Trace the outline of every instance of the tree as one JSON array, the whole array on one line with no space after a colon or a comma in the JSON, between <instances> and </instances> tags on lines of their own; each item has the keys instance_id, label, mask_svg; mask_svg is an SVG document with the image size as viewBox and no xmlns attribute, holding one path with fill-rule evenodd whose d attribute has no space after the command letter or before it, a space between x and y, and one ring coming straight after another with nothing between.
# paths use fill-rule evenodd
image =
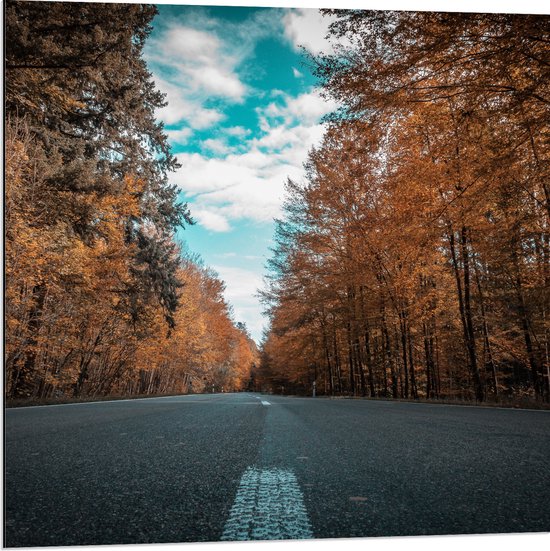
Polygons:
<instances>
[{"instance_id":1,"label":"tree","mask_svg":"<svg viewBox=\"0 0 550 551\"><path fill-rule=\"evenodd\" d=\"M72 230L87 244L95 239L97 213L88 199L91 193L105 196L115 194L129 174L139 178L145 186L139 191L140 209L127 220L127 241L136 245L138 263L150 263L152 269L136 271L145 280L135 286L153 287L169 316L174 307L174 266L169 263L158 270L153 266L160 258L169 258L166 237L184 222L192 223L186 205L178 204L176 187L167 183L167 173L178 166L169 149L161 124L155 121L154 110L164 106L163 97L156 89L142 57L143 45L151 29L149 24L156 12L153 6L99 4L47 3L8 1L6 7L6 114L27 120L47 157L59 159L58 170L49 174L42 199L49 213L48 221L52 223L59 219L70 221ZM154 227L153 233L144 228ZM161 275L163 282L155 281Z\"/></svg>"},{"instance_id":2,"label":"tree","mask_svg":"<svg viewBox=\"0 0 550 551\"><path fill-rule=\"evenodd\" d=\"M332 391L408 397L458 396L485 400L488 394L531 395L550 400L547 316L548 304L548 196L546 186L548 163L548 69L544 54L550 35L547 17L530 16L329 10L337 19L328 33L337 40L345 37L351 46L313 60L325 95L340 102L341 109L332 115L322 146L309 154L306 184L290 186L284 219L279 223L270 286L265 296L272 319L264 356L266 366L301 365L286 371L289 382L310 362L324 364ZM291 335L296 341L291 365L287 352ZM314 342L323 353L310 352Z\"/></svg>"}]
</instances>

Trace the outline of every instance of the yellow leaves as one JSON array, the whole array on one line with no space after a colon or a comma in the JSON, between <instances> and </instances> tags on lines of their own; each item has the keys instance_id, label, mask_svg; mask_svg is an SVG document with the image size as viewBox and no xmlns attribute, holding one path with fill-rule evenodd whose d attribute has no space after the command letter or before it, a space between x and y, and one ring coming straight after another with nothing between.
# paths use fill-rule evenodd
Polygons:
<instances>
[{"instance_id":1,"label":"yellow leaves","mask_svg":"<svg viewBox=\"0 0 550 551\"><path fill-rule=\"evenodd\" d=\"M59 108L67 112L70 112L79 109L85 109L86 104L76 99L68 93L62 88L54 84L51 84L42 86L42 90L43 94L49 96L50 101Z\"/></svg>"},{"instance_id":2,"label":"yellow leaves","mask_svg":"<svg viewBox=\"0 0 550 551\"><path fill-rule=\"evenodd\" d=\"M175 316L176 326L169 337L160 329L163 320L157 319L159 330L154 332L150 339L140 344L136 359L136 365L149 370L158 370L160 375L175 371L181 379L185 373L195 378L194 391L202 391L200 387L205 381L219 389L223 386L227 390L242 388L249 376L252 363L257 360L254 343L249 342L241 331L236 328L231 320L227 306L219 293L223 285L209 271L186 260L178 275L184 285L180 299L180 305Z\"/></svg>"},{"instance_id":3,"label":"yellow leaves","mask_svg":"<svg viewBox=\"0 0 550 551\"><path fill-rule=\"evenodd\" d=\"M223 283L210 271L188 260L183 261L178 277L184 284L175 316L176 328L168 332L164 314L157 301L147 298L147 290L133 290L137 280L132 273L141 267L135 263L136 245L127 243L126 234L129 223L141 217L140 202L145 189L145 181L130 175L110 184L109 191L60 191L53 197L47 197L49 205L58 201L59 213L55 218L47 208L42 208L43 193L48 192L44 174L35 168L39 152L24 133L11 130L6 146L7 153L6 312L8 372L10 378L29 357L35 365L33 375L43 388L51 387L69 393L82 376L90 392L137 392L140 371L146 372L149 388L158 391L185 391L188 380L194 379L194 391L201 391L201 380L227 389L240 388L248 377L255 348L234 325L223 297ZM80 212L90 219L85 238L76 233ZM139 320L133 318L133 300L141 300ZM155 227L143 229L154 233Z\"/></svg>"},{"instance_id":4,"label":"yellow leaves","mask_svg":"<svg viewBox=\"0 0 550 551\"><path fill-rule=\"evenodd\" d=\"M117 194L98 196L96 193L91 196L93 203L96 206L98 213L101 213L101 218L104 223L114 223L126 220L132 216L139 217L140 213L139 198L144 191L145 183L140 179L127 175L124 179Z\"/></svg>"}]
</instances>

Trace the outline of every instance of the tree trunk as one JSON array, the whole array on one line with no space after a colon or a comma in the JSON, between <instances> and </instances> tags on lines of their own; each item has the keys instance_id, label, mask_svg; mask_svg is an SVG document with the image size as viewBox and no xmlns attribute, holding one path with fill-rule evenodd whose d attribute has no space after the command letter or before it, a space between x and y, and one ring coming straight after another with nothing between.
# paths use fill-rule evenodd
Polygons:
<instances>
[{"instance_id":1,"label":"tree trunk","mask_svg":"<svg viewBox=\"0 0 550 551\"><path fill-rule=\"evenodd\" d=\"M332 366L330 358L330 354L327 336L326 331L326 324L324 318L321 323L322 327L323 346L324 350L327 369L327 375L329 387L329 392L331 396L334 395L334 387Z\"/></svg>"},{"instance_id":2,"label":"tree trunk","mask_svg":"<svg viewBox=\"0 0 550 551\"><path fill-rule=\"evenodd\" d=\"M480 304L480 308L482 319L482 327L484 343L484 349L485 369L490 375L491 384L493 391L494 396L498 396L498 382L495 363L493 357L489 336L489 332L485 306L485 298L482 291L481 282L479 275L479 270L475 261L473 262L474 271Z\"/></svg>"},{"instance_id":3,"label":"tree trunk","mask_svg":"<svg viewBox=\"0 0 550 551\"><path fill-rule=\"evenodd\" d=\"M10 397L28 397L32 394L34 385L33 380L35 372L38 342L38 336L42 323L43 310L48 288L43 284L39 284L34 287L32 292L33 298L32 305L29 314L27 325L27 336L23 364L21 367L19 361L15 362L13 368L12 384L9 393Z\"/></svg>"},{"instance_id":4,"label":"tree trunk","mask_svg":"<svg viewBox=\"0 0 550 551\"><path fill-rule=\"evenodd\" d=\"M395 398L398 396L398 377L395 368L391 351L391 345L385 317L385 309L382 304L381 312L382 314L381 318L382 328L382 344L384 352L383 357L383 361L388 363L390 370L391 377L392 397Z\"/></svg>"},{"instance_id":5,"label":"tree trunk","mask_svg":"<svg viewBox=\"0 0 550 551\"><path fill-rule=\"evenodd\" d=\"M413 348L412 337L409 325L407 323L407 334L409 354L409 367L411 386L411 392L412 396L415 400L418 399L418 395L415 370Z\"/></svg>"},{"instance_id":6,"label":"tree trunk","mask_svg":"<svg viewBox=\"0 0 550 551\"><path fill-rule=\"evenodd\" d=\"M402 354L402 359L404 375L404 398L409 398L409 369L408 362L407 329L406 320L404 312L400 311L399 313L400 325L401 350Z\"/></svg>"},{"instance_id":7,"label":"tree trunk","mask_svg":"<svg viewBox=\"0 0 550 551\"><path fill-rule=\"evenodd\" d=\"M463 329L464 341L466 349L470 371L474 382L474 388L476 400L481 402L484 398L484 393L477 364L475 338L471 313L470 290L470 283L469 266L466 239L466 228L463 227L461 233L461 244L463 267L463 274L461 275L456 251L454 231L449 223L449 231L448 235L451 254L451 259L456 281L460 315ZM462 277L464 281L463 285Z\"/></svg>"},{"instance_id":8,"label":"tree trunk","mask_svg":"<svg viewBox=\"0 0 550 551\"><path fill-rule=\"evenodd\" d=\"M531 337L530 322L524 297L521 278L519 272L519 268L516 255L514 253L514 257L516 271L515 282L516 292L518 303L518 312L524 339L525 346L528 358L532 380L532 382L536 397L541 396L541 388L539 376L539 368L534 349Z\"/></svg>"}]
</instances>

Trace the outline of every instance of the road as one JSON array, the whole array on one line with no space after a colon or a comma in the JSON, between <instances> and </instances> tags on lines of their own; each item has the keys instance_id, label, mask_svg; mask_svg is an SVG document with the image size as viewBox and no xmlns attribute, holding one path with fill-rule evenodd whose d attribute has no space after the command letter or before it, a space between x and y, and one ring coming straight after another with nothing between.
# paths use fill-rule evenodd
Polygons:
<instances>
[{"instance_id":1,"label":"road","mask_svg":"<svg viewBox=\"0 0 550 551\"><path fill-rule=\"evenodd\" d=\"M200 395L11 409L5 411L5 456L6 466L5 507L6 547L218 541L237 539L317 538L550 531L550 412L358 400L336 400L241 394Z\"/></svg>"}]
</instances>

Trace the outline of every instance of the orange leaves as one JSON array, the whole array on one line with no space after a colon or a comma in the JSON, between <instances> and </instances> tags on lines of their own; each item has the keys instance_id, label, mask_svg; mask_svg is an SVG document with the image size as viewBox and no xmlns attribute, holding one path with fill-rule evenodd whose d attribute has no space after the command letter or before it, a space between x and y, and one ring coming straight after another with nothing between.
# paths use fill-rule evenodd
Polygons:
<instances>
[{"instance_id":1,"label":"orange leaves","mask_svg":"<svg viewBox=\"0 0 550 551\"><path fill-rule=\"evenodd\" d=\"M257 347L233 322L230 309L223 297L224 285L213 272L187 259L178 261L176 249L168 251L181 266L176 276L183 285L174 315L175 327L169 332L161 305L146 292L139 295L137 272L148 269L146 264L135 264L137 243L128 241L127 232L140 216L140 201L146 187L141 179L127 176L113 185L110 193L95 191L76 194L80 207L90 215L91 229L86 239L74 232L75 220L64 218L45 219L36 215L40 205L35 196L45 190L43 175L35 169L40 152L21 128L9 134L7 145L7 183L6 296L6 337L8 389L13 395L52 394L156 393L198 391L208 388L240 389L248 382L252 363L257 362ZM156 238L158 229L152 225L141 228L148 237ZM139 317L133 315L134 300L141 300Z\"/></svg>"},{"instance_id":2,"label":"orange leaves","mask_svg":"<svg viewBox=\"0 0 550 551\"><path fill-rule=\"evenodd\" d=\"M489 17L483 15L370 12L351 13L343 11L330 32L351 34L352 48L318 60L318 74L324 81L326 94L339 101L347 112L328 127L322 146L309 154L306 185L290 184L284 219L278 224L270 285L264 296L271 316L271 330L264 349L264 364L274 379L290 382L304 392L321 370L331 392L412 396L462 393L480 400L503 389L530 388L534 396L550 399L548 372L549 251L547 169L548 149L544 144L547 133L548 103L540 100L549 90L542 63L523 54L542 47L541 37L548 35L548 19L509 15ZM531 28L529 37L520 29Z\"/></svg>"},{"instance_id":3,"label":"orange leaves","mask_svg":"<svg viewBox=\"0 0 550 551\"><path fill-rule=\"evenodd\" d=\"M132 392L134 356L141 342L168 330L177 307L179 284L175 273L178 263L178 252L172 234L181 223L191 223L186 206L177 203L177 190L167 183L167 173L177 167L161 127L155 121L154 110L163 103L142 56L143 41L155 8L123 6L118 17L112 17L114 7L94 5L77 9L68 5L44 6L13 2L5 15L9 45L5 63L10 76L6 99L8 122L6 134L6 247L7 303L8 391L12 395L85 393Z\"/></svg>"},{"instance_id":4,"label":"orange leaves","mask_svg":"<svg viewBox=\"0 0 550 551\"><path fill-rule=\"evenodd\" d=\"M160 330L161 321L157 319L157 329L146 342L140 343L136 359L137 365L147 370L157 372L161 380L170 373L176 373L179 380L193 381L192 388L193 392L210 391L213 385L218 392L223 387L225 391L241 389L250 377L251 364L255 362L257 353L255 344L234 325L227 305L222 295L223 283L211 272L188 259L184 261L179 273L183 286L180 304L175 317L175 328L168 336ZM189 391L187 386L182 391Z\"/></svg>"}]
</instances>

